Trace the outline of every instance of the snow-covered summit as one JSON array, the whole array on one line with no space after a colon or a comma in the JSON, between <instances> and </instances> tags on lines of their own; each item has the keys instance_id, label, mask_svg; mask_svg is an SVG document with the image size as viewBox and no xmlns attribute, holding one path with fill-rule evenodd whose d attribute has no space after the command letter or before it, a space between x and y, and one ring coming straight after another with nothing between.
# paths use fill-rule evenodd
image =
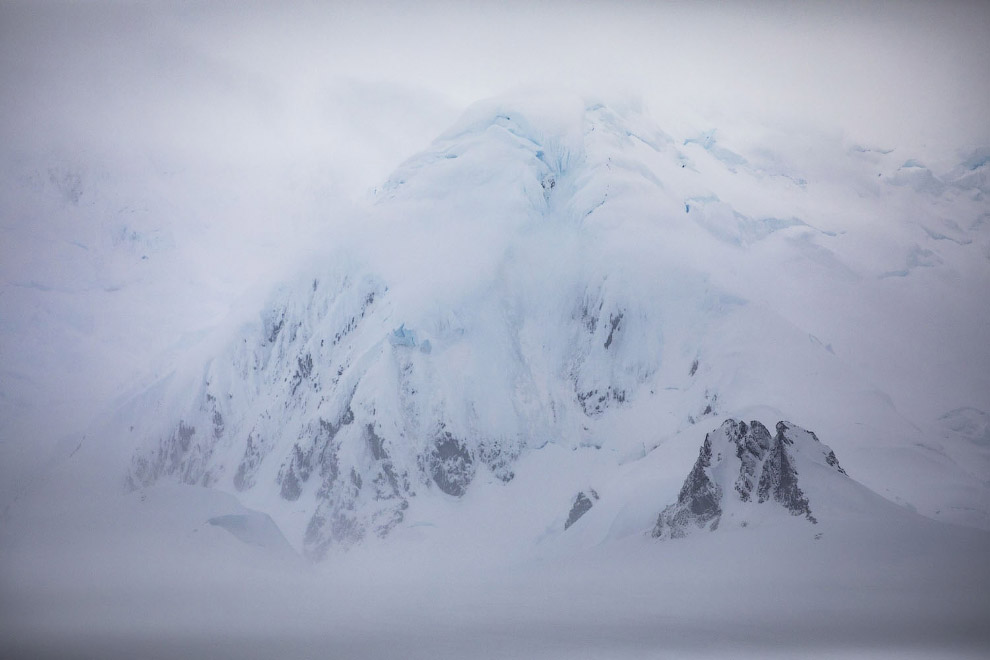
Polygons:
<instances>
[{"instance_id":1,"label":"snow-covered summit","mask_svg":"<svg viewBox=\"0 0 990 660\"><path fill-rule=\"evenodd\" d=\"M590 183L607 184L602 178L612 179L611 170L629 170L654 184L660 184L656 177L640 159L619 157L621 151L633 157L633 145L639 144L655 152L674 151L672 139L651 123L643 108L632 102L608 105L574 94L544 92L506 97L480 102L471 107L453 127L439 136L427 150L404 163L389 179L381 193L385 198L431 198L439 188L454 199L460 190L477 200L479 183L490 192L515 192L506 201L527 200L538 215L545 215L553 197L570 198Z\"/></svg>"},{"instance_id":2,"label":"snow-covered summit","mask_svg":"<svg viewBox=\"0 0 990 660\"><path fill-rule=\"evenodd\" d=\"M635 104L612 106L567 94L497 99L477 105L426 150L399 167L380 191L359 232L272 296L258 320L225 337L203 362L193 360L136 399L107 432L138 446L128 476L134 487L171 479L238 492L246 503L271 514L294 542L314 557L401 529L427 501L464 501L478 483L509 484L521 459L550 445L594 454L601 470L645 457L654 448L692 426L761 407L828 433L866 484L929 513L952 510L947 503L985 501L987 486L960 467L953 449L940 454L922 449L922 434L882 387L900 382L860 367L875 333L850 334L839 313L885 317L873 302L898 279L877 277L876 264L863 261L856 223L820 204L849 173L822 177L800 159L746 149L713 132L704 140L673 141ZM872 173L859 184L884 194L928 199L928 188L881 182ZM952 476L924 490L898 476L904 468ZM777 455L779 489L786 488L790 454L767 445L766 456ZM852 152L842 166L857 172L865 152ZM964 261L930 260L936 270L952 263L971 265L969 250ZM976 202L959 192L959 208L968 213ZM936 234L922 232L916 239L935 248ZM726 164L723 150L746 155ZM990 509L979 503L969 521Z\"/></svg>"}]
</instances>

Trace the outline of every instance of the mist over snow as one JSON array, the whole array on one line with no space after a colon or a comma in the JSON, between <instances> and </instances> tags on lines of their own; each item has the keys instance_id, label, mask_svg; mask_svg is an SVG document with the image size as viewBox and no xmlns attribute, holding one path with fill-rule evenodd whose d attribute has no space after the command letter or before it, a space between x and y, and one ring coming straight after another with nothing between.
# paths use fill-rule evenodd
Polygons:
<instances>
[{"instance_id":1,"label":"mist over snow","mask_svg":"<svg viewBox=\"0 0 990 660\"><path fill-rule=\"evenodd\" d=\"M0 8L0 655L15 657L297 658L984 657L990 649L990 181L989 10L980 3L593 3L243 5L13 2Z\"/></svg>"}]
</instances>

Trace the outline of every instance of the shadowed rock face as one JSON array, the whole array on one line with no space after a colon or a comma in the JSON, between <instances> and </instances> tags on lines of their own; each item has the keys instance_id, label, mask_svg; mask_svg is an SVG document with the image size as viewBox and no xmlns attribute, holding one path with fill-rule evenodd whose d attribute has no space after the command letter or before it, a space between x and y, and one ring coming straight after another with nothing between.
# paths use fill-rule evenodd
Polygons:
<instances>
[{"instance_id":1,"label":"shadowed rock face","mask_svg":"<svg viewBox=\"0 0 990 660\"><path fill-rule=\"evenodd\" d=\"M690 526L701 528L710 524L710 529L716 529L722 512L720 504L722 497L722 489L712 478L710 472L712 453L711 438L707 434L697 460L680 491L677 503L666 508L660 515L652 534L656 538L663 537L672 538L683 537Z\"/></svg>"},{"instance_id":2,"label":"shadowed rock face","mask_svg":"<svg viewBox=\"0 0 990 660\"><path fill-rule=\"evenodd\" d=\"M798 484L798 475L786 448L794 442L783 433L788 427L782 422L777 424L777 432L772 449L763 465L758 492L759 504L772 500L782 505L794 515L803 515L813 523L818 522L811 513L809 503Z\"/></svg>"},{"instance_id":3,"label":"shadowed rock face","mask_svg":"<svg viewBox=\"0 0 990 660\"><path fill-rule=\"evenodd\" d=\"M589 489L590 498L584 491L578 493L573 503L567 519L564 525L565 530L569 528L581 518L586 513L591 510L595 501L599 499L598 493L593 489Z\"/></svg>"},{"instance_id":4,"label":"shadowed rock face","mask_svg":"<svg viewBox=\"0 0 990 660\"><path fill-rule=\"evenodd\" d=\"M668 506L660 513L652 534L656 538L680 538L694 529L717 529L729 497L748 505L772 503L782 506L793 515L803 516L811 523L817 523L808 500L800 486L795 454L817 455L817 461L835 470L837 475L846 476L831 449L821 443L813 433L786 422L776 424L776 435L772 436L765 426L755 420L749 424L729 419L706 437L697 460L682 486L677 502Z\"/></svg>"},{"instance_id":5,"label":"shadowed rock face","mask_svg":"<svg viewBox=\"0 0 990 660\"><path fill-rule=\"evenodd\" d=\"M459 497L463 495L474 476L475 470L474 462L468 448L449 433L445 431L436 440L433 450L429 457L430 474L439 489L446 494Z\"/></svg>"},{"instance_id":6,"label":"shadowed rock face","mask_svg":"<svg viewBox=\"0 0 990 660\"><path fill-rule=\"evenodd\" d=\"M735 484L735 489L742 501L749 501L756 481L759 468L771 445L771 438L768 429L758 422L753 422L749 428L742 422L738 424L733 424L729 427L732 440L736 446L736 455L740 462L739 476Z\"/></svg>"},{"instance_id":7,"label":"shadowed rock face","mask_svg":"<svg viewBox=\"0 0 990 660\"><path fill-rule=\"evenodd\" d=\"M260 465L264 457L263 443L257 440L251 432L248 436L246 443L244 454L233 479L233 484L238 491L243 491L252 487L255 483L255 476Z\"/></svg>"}]
</instances>

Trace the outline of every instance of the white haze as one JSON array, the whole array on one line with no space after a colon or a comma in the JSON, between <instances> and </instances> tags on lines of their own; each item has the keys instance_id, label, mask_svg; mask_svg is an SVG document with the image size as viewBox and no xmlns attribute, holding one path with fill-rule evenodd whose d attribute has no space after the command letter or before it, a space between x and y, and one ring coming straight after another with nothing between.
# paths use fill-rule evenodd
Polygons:
<instances>
[{"instance_id":1,"label":"white haze","mask_svg":"<svg viewBox=\"0 0 990 660\"><path fill-rule=\"evenodd\" d=\"M246 546L205 519L243 510L233 497L200 489L161 487L120 496L121 475L103 473L101 455L74 471L64 464L94 421L183 361L213 353L246 321L254 321L273 288L342 248L365 252L389 275L416 268L443 243L366 218L373 193L405 159L425 148L475 102L510 91L566 88L643 107L678 143L711 129L746 154L786 138L782 151L834 183L854 180L832 170L831 149L862 145L945 172L990 138L986 109L990 96L990 9L980 2L424 3L62 3L4 2L0 12L0 650L37 657L546 657L931 657L978 657L987 650L986 533L897 519L877 531L858 521L819 542L786 522L766 536L733 535L662 547L630 530L674 499L702 438L689 435L614 479L616 490L643 497L638 509L613 512L629 529L595 528L570 547L533 542L557 501L514 512L487 483L471 493L470 508L492 522L478 538L468 538L478 521L452 517L446 529L411 528L394 544L372 545L313 568L290 550ZM988 408L990 307L969 289L941 299L911 286L875 294L877 312L844 319L841 289L816 310L796 292L744 269L754 292L785 292L774 304L848 348L865 380L884 383L909 424L928 422L954 405ZM587 467L562 451L521 464L513 504L531 492L569 493L570 484L542 482L551 457L577 475ZM914 328L877 343L861 338L862 321L879 318ZM450 235L448 244L478 248L458 254L451 272L487 258L476 242ZM899 215L873 217L869 237L900 231ZM981 262L961 275L966 283L988 281ZM986 483L985 462L969 467Z\"/></svg>"},{"instance_id":2,"label":"white haze","mask_svg":"<svg viewBox=\"0 0 990 660\"><path fill-rule=\"evenodd\" d=\"M183 334L220 320L235 301L296 261L301 246L332 242L334 223L405 158L424 147L471 103L525 84L642 97L663 129L682 139L714 127L739 142L757 142L782 129L788 135L821 132L921 160L934 169L958 162L962 151L990 140L983 111L988 97L990 13L979 3L828 3L645 3L603 4L510 3L506 5L306 3L276 9L263 3L239 6L87 3L5 3L0 24L0 111L5 173L3 262L5 282L65 290L59 271L83 286L67 261L78 261L102 289L120 288L108 266L64 247L64 241L108 240L106 215L134 205L144 229L154 229L173 250L170 267L187 274L179 294L138 306L95 295L78 311L76 301L6 289L7 326L26 331L42 345L3 347L5 444L22 444L11 436L56 436L76 429L93 407L151 368L149 361ZM43 212L23 188L61 168L89 179L83 205L97 205L56 227L51 219L62 199ZM14 384L28 369L47 379L65 362L74 367L30 394L31 383ZM135 339L132 346L87 346L114 328ZM34 315L26 327L10 318ZM64 403L55 418L50 407Z\"/></svg>"}]
</instances>

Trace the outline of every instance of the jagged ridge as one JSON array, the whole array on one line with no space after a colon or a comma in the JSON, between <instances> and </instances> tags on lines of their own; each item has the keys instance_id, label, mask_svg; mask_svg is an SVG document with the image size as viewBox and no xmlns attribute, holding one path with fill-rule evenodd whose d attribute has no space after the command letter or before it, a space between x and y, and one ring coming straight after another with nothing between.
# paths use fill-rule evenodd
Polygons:
<instances>
[{"instance_id":1,"label":"jagged ridge","mask_svg":"<svg viewBox=\"0 0 990 660\"><path fill-rule=\"evenodd\" d=\"M815 434L785 421L777 422L774 437L758 420L746 424L729 418L716 430L706 435L697 459L678 496L677 502L667 506L659 515L651 536L666 539L683 537L695 529L717 529L728 506L775 503L795 516L802 516L814 525L818 522L812 512L810 503L800 485L796 463L802 455L820 454L825 464L841 477L846 476L832 450L820 442Z\"/></svg>"},{"instance_id":2,"label":"jagged ridge","mask_svg":"<svg viewBox=\"0 0 990 660\"><path fill-rule=\"evenodd\" d=\"M427 290L432 310L409 304L409 282L435 282L434 277L405 271L400 294L372 263L349 262L280 290L256 327L249 328L208 365L185 405L172 418L134 424L146 443L135 455L128 480L133 488L166 479L249 492L270 489L308 515L302 542L309 556L320 559L334 546L347 547L372 534L384 536L402 521L411 499L429 490L448 497L462 497L481 470L504 482L513 479L513 462L534 441L583 445L591 421L634 400L658 370L663 337L651 306L622 275L585 264L564 278L544 272L543 257L528 248L534 226L556 222L561 233L593 245L598 238L579 226L601 205L614 170L601 146L628 145L635 134L642 149L658 150L670 144L661 134L632 130L627 119L600 105L586 107L582 101L565 123L534 108L482 107L435 143L434 147L400 167L383 190L381 208L397 222L472 222L463 209L486 208L485 217L503 224L504 246L482 246L503 264L455 296ZM492 202L485 187L456 185L459 180L489 180L496 172L510 179L509 193ZM426 218L418 205L426 195L434 195ZM518 268L520 250L533 260ZM506 269L526 277L505 278ZM547 308L564 312L549 317Z\"/></svg>"}]
</instances>

